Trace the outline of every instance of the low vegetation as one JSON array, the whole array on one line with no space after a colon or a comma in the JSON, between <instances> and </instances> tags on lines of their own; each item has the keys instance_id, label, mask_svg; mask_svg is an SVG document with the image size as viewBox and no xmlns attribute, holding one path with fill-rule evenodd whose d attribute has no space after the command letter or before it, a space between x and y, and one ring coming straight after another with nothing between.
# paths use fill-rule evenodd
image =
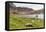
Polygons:
<instances>
[{"instance_id":1,"label":"low vegetation","mask_svg":"<svg viewBox=\"0 0 46 32\"><path fill-rule=\"evenodd\" d=\"M21 17L15 16L10 16L9 19L10 17L10 22L9 23L10 29L19 29L30 28L38 28L43 27L44 22L43 24L44 21L42 19L30 18ZM25 24L29 23L33 25L29 27L28 28Z\"/></svg>"}]
</instances>

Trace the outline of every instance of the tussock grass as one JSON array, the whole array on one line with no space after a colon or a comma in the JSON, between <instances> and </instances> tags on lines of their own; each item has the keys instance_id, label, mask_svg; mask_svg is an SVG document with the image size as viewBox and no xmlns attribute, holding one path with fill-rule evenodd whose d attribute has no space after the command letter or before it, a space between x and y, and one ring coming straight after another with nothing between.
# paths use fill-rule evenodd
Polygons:
<instances>
[{"instance_id":1,"label":"tussock grass","mask_svg":"<svg viewBox=\"0 0 46 32\"><path fill-rule=\"evenodd\" d=\"M15 16L10 16L9 19L10 17L9 22L10 29L18 29L29 28L38 28L43 27L44 22L43 24L44 21L41 19L37 19L33 18L35 19L31 18L28 18ZM34 27L27 27L24 25L28 23L32 23L32 26Z\"/></svg>"}]
</instances>

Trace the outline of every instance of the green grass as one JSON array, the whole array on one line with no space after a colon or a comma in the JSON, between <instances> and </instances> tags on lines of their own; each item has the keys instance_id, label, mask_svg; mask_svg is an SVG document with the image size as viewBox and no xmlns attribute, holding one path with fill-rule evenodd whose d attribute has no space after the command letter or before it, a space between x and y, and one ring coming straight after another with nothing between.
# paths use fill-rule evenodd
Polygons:
<instances>
[{"instance_id":1,"label":"green grass","mask_svg":"<svg viewBox=\"0 0 46 32\"><path fill-rule=\"evenodd\" d=\"M9 23L10 29L18 29L29 28L38 28L43 27L44 22L43 24L44 21L41 19L34 19L36 18L32 19L34 18L29 18L21 17L13 16L8 17L10 18L10 22ZM34 27L27 27L24 25L28 23L32 23L32 26ZM33 19L33 23L32 21Z\"/></svg>"}]
</instances>

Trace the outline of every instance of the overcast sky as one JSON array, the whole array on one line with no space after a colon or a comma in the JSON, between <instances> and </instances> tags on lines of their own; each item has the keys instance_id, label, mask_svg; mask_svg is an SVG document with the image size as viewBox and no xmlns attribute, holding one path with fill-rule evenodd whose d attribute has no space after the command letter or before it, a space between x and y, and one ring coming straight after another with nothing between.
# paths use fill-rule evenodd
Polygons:
<instances>
[{"instance_id":1,"label":"overcast sky","mask_svg":"<svg viewBox=\"0 0 46 32\"><path fill-rule=\"evenodd\" d=\"M34 10L38 10L44 8L44 6L39 4L30 4L18 3L12 3L17 6L15 7L24 7L33 8Z\"/></svg>"}]
</instances>

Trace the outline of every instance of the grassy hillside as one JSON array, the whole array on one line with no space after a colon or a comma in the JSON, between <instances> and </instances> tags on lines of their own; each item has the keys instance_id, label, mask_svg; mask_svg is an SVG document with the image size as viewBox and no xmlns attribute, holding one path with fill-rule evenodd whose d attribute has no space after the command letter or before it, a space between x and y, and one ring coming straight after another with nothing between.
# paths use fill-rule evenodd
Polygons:
<instances>
[{"instance_id":1,"label":"grassy hillside","mask_svg":"<svg viewBox=\"0 0 46 32\"><path fill-rule=\"evenodd\" d=\"M9 23L10 29L18 29L29 28L38 28L43 27L44 22L43 24L44 21L41 19L30 18L20 17L14 16L10 16L10 25ZM26 24L29 23L33 25L30 27L28 27L24 24Z\"/></svg>"}]
</instances>

